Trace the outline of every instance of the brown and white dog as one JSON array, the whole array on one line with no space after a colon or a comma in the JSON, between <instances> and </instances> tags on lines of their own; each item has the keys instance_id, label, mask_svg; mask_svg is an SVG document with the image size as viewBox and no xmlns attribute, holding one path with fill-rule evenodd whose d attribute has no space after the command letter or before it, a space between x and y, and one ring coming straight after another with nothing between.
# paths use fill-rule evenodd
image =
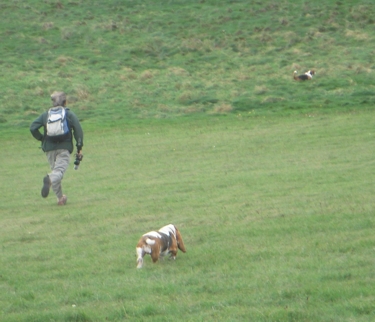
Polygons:
<instances>
[{"instance_id":1,"label":"brown and white dog","mask_svg":"<svg viewBox=\"0 0 375 322\"><path fill-rule=\"evenodd\" d=\"M293 76L294 80L300 81L311 80L313 76L314 74L315 76L315 72L314 70L310 70L305 73L301 75L297 75L297 71L294 71Z\"/></svg>"},{"instance_id":2,"label":"brown and white dog","mask_svg":"<svg viewBox=\"0 0 375 322\"><path fill-rule=\"evenodd\" d=\"M136 247L137 259L137 268L142 268L143 264L143 257L149 253L154 263L158 261L159 257L165 256L170 253L172 259L175 259L177 254L178 248L185 253L186 251L181 234L177 228L177 227L172 224L170 224L159 229L159 231L151 231L143 235L140 239Z\"/></svg>"}]
</instances>

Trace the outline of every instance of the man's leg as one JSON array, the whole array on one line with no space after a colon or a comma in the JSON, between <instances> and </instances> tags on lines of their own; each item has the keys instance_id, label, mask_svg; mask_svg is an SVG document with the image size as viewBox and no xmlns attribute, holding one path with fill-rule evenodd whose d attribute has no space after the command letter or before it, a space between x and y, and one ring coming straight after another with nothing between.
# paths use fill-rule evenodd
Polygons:
<instances>
[{"instance_id":1,"label":"man's leg","mask_svg":"<svg viewBox=\"0 0 375 322\"><path fill-rule=\"evenodd\" d=\"M69 165L70 159L70 154L68 150L64 150L60 149L61 150L50 151L46 153L52 172L48 175L50 180L52 189L56 195L59 200L62 200L63 196L61 184L64 174L67 169ZM65 205L66 199L64 203Z\"/></svg>"}]
</instances>

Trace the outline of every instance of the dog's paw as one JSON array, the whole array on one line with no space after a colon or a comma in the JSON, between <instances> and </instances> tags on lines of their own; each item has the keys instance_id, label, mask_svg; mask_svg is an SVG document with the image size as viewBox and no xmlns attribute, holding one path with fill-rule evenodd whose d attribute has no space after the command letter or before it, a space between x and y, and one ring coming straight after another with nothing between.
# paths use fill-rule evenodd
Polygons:
<instances>
[{"instance_id":1,"label":"dog's paw","mask_svg":"<svg viewBox=\"0 0 375 322\"><path fill-rule=\"evenodd\" d=\"M138 259L137 262L138 263L137 266L138 270L140 268L142 268L143 264L143 259Z\"/></svg>"}]
</instances>

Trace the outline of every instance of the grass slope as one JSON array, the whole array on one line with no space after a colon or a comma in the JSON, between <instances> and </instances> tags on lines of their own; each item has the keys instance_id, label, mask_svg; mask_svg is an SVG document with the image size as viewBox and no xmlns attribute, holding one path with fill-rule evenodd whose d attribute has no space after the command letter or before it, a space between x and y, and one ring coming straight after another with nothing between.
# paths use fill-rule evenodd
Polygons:
<instances>
[{"instance_id":1,"label":"grass slope","mask_svg":"<svg viewBox=\"0 0 375 322\"><path fill-rule=\"evenodd\" d=\"M140 0L74 1L36 0L24 2L11 0L0 2L0 61L3 77L0 84L0 121L2 127L17 126L25 127L48 103L48 95L57 88L65 90L69 95L69 105L79 111L82 119L91 118L112 121L119 118L162 118L193 114L248 113L254 110L263 112L292 113L315 109L326 111L338 108L345 110L373 108L375 92L373 83L374 61L373 49L370 45L374 40L374 6L368 1L309 1L208 1L148 1ZM312 67L318 72L313 82L297 84L292 81L293 70L303 72Z\"/></svg>"},{"instance_id":2,"label":"grass slope","mask_svg":"<svg viewBox=\"0 0 375 322\"><path fill-rule=\"evenodd\" d=\"M30 141L24 139L25 133L15 134L16 146L7 138L1 138L2 156L0 209L2 214L0 228L1 243L0 292L2 321L171 321L177 318L182 321L372 321L375 315L374 294L373 252L375 247L373 210L374 176L370 170L373 154L369 146L373 140L372 112L312 117L306 116L287 118L274 117L246 119L239 117L214 117L192 121L164 121L162 126L156 122L129 125L122 129L117 128L87 129L87 145L85 158L79 170L69 169L64 180L65 191L69 198L67 207L57 207L53 196L44 200L39 195L43 173L48 171L44 157ZM141 234L170 222L175 223L183 234L188 253L178 255L176 262L162 261L153 266L148 256L142 271L135 268L135 245Z\"/></svg>"}]
</instances>

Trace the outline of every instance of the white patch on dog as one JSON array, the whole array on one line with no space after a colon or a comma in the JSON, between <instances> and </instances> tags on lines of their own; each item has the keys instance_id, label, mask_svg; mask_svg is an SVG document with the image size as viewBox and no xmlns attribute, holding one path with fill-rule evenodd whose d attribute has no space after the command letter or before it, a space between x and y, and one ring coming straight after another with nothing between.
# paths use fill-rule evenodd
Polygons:
<instances>
[{"instance_id":1,"label":"white patch on dog","mask_svg":"<svg viewBox=\"0 0 375 322\"><path fill-rule=\"evenodd\" d=\"M149 238L147 238L146 241L147 244L150 245L154 245L155 244L155 240L153 240Z\"/></svg>"},{"instance_id":2,"label":"white patch on dog","mask_svg":"<svg viewBox=\"0 0 375 322\"><path fill-rule=\"evenodd\" d=\"M152 232L149 232L143 235L144 236L148 236L156 238L161 238L161 236L158 232L154 231L150 231Z\"/></svg>"},{"instance_id":3,"label":"white patch on dog","mask_svg":"<svg viewBox=\"0 0 375 322\"><path fill-rule=\"evenodd\" d=\"M170 224L170 225L165 226L160 229L159 231L162 233L166 234L166 235L170 236L171 232L175 237L176 235L176 233L174 225Z\"/></svg>"},{"instance_id":4,"label":"white patch on dog","mask_svg":"<svg viewBox=\"0 0 375 322\"><path fill-rule=\"evenodd\" d=\"M152 251L150 246L144 246L143 249L145 253L150 254L151 254L151 250Z\"/></svg>"}]
</instances>

